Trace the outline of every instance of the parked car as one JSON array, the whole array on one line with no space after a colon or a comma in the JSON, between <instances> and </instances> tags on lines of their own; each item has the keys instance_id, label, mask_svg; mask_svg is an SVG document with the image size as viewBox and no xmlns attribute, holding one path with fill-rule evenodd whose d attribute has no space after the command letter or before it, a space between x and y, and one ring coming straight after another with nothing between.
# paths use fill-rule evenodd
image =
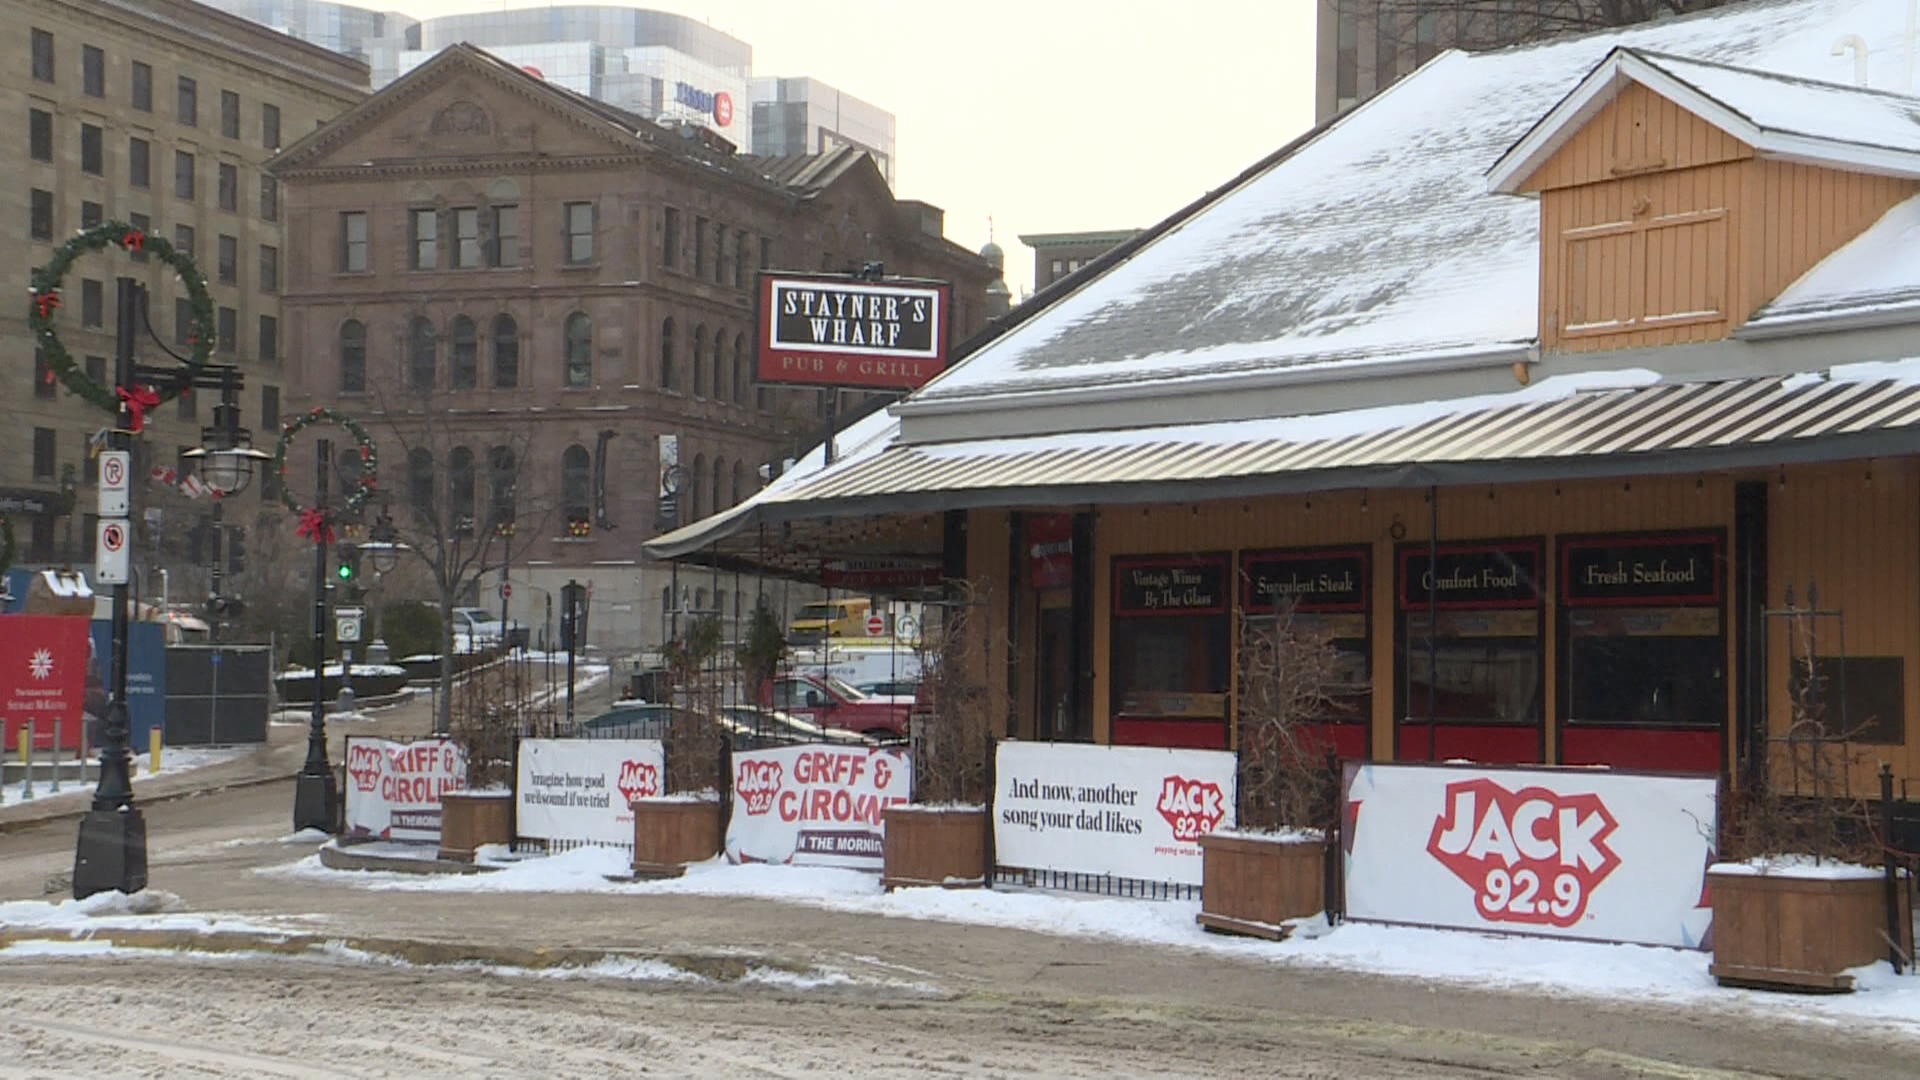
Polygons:
<instances>
[{"instance_id":1,"label":"parked car","mask_svg":"<svg viewBox=\"0 0 1920 1080\"><path fill-rule=\"evenodd\" d=\"M586 738L608 738L666 739L676 713L682 717L701 715L707 722L718 724L730 748L737 751L797 744L872 745L875 740L857 733L824 728L809 721L770 709L747 705L723 706L715 717L666 704L622 700L609 711L579 723L578 734Z\"/></svg>"},{"instance_id":2,"label":"parked car","mask_svg":"<svg viewBox=\"0 0 1920 1080\"><path fill-rule=\"evenodd\" d=\"M453 628L456 641L463 637L477 646L495 645L511 639L512 644L524 644L527 629L516 618L504 624L497 614L481 607L454 607L452 611Z\"/></svg>"},{"instance_id":3,"label":"parked car","mask_svg":"<svg viewBox=\"0 0 1920 1080\"><path fill-rule=\"evenodd\" d=\"M775 676L762 690L759 703L826 728L855 732L881 739L898 739L906 736L910 702L870 697L840 679L812 672L792 671Z\"/></svg>"},{"instance_id":4,"label":"parked car","mask_svg":"<svg viewBox=\"0 0 1920 1080\"><path fill-rule=\"evenodd\" d=\"M866 622L872 602L866 597L853 597L805 604L789 625L787 637L791 644L815 644L831 638L864 636Z\"/></svg>"}]
</instances>

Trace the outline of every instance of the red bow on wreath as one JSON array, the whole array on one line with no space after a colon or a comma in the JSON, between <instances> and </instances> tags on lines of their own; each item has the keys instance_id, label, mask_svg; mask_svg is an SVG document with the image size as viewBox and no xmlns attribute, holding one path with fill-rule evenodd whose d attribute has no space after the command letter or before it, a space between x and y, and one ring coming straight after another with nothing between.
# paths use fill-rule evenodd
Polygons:
<instances>
[{"instance_id":1,"label":"red bow on wreath","mask_svg":"<svg viewBox=\"0 0 1920 1080\"><path fill-rule=\"evenodd\" d=\"M59 307L61 302L57 290L48 290L43 292L35 292L34 297L34 303L40 317L44 318L48 317L53 309Z\"/></svg>"},{"instance_id":2,"label":"red bow on wreath","mask_svg":"<svg viewBox=\"0 0 1920 1080\"><path fill-rule=\"evenodd\" d=\"M124 233L120 239L120 243L127 251L138 251L142 249L144 242L144 233L136 228Z\"/></svg>"},{"instance_id":3,"label":"red bow on wreath","mask_svg":"<svg viewBox=\"0 0 1920 1080\"><path fill-rule=\"evenodd\" d=\"M309 508L302 511L296 535L302 537L310 537L318 543L332 544L335 538L335 533L325 512L317 508Z\"/></svg>"},{"instance_id":4,"label":"red bow on wreath","mask_svg":"<svg viewBox=\"0 0 1920 1080\"><path fill-rule=\"evenodd\" d=\"M147 409L157 407L159 403L158 394L150 388L142 386L136 386L130 389L124 386L115 386L115 393L124 406L129 416L128 430L136 434L144 428L144 414Z\"/></svg>"}]
</instances>

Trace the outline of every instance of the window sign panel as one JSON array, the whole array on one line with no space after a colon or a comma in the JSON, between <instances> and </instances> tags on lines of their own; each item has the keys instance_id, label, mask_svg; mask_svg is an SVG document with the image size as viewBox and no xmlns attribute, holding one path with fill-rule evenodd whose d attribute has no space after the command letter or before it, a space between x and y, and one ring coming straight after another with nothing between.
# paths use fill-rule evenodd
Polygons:
<instances>
[{"instance_id":1,"label":"window sign panel","mask_svg":"<svg viewBox=\"0 0 1920 1080\"><path fill-rule=\"evenodd\" d=\"M1538 762L1543 751L1543 542L1535 539L1443 543L1431 550L1425 543L1402 544L1397 553L1399 677L1395 685L1398 713L1402 720L1401 757L1466 758L1479 761Z\"/></svg>"},{"instance_id":2,"label":"window sign panel","mask_svg":"<svg viewBox=\"0 0 1920 1080\"><path fill-rule=\"evenodd\" d=\"M1371 673L1369 605L1371 577L1371 552L1365 546L1245 551L1239 557L1240 610L1253 620L1276 611L1286 602L1294 604L1296 626L1326 633L1336 650L1334 683L1326 688L1332 700L1324 720L1356 726L1351 730L1325 733L1343 756L1364 756L1368 750L1364 730L1357 728L1371 720Z\"/></svg>"},{"instance_id":3,"label":"window sign panel","mask_svg":"<svg viewBox=\"0 0 1920 1080\"><path fill-rule=\"evenodd\" d=\"M1115 712L1112 741L1123 744L1224 748L1227 742L1226 718L1230 644L1227 591L1230 560L1226 552L1193 556L1157 556L1117 559L1113 563L1113 613L1111 643L1112 699Z\"/></svg>"}]
</instances>

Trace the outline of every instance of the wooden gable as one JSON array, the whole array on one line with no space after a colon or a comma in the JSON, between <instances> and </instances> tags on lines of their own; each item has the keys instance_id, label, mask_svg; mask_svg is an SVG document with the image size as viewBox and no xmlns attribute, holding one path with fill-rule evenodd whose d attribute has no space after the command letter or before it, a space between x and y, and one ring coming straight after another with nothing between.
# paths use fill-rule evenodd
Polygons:
<instances>
[{"instance_id":1,"label":"wooden gable","mask_svg":"<svg viewBox=\"0 0 1920 1080\"><path fill-rule=\"evenodd\" d=\"M1920 182L1759 157L1751 146L1640 83L1627 83L1515 188L1540 193L1540 339L1543 347L1574 351L1683 344L1724 338L1817 262L1855 237L1894 205L1920 190Z\"/></svg>"}]
</instances>

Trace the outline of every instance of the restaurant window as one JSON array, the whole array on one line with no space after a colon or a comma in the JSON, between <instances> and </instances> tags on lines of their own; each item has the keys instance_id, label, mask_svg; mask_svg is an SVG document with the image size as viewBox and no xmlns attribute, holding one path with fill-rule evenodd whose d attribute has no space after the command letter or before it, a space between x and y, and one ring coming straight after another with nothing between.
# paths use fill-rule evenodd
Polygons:
<instances>
[{"instance_id":1,"label":"restaurant window","mask_svg":"<svg viewBox=\"0 0 1920 1080\"><path fill-rule=\"evenodd\" d=\"M1290 629L1295 633L1326 637L1334 650L1332 681L1320 688L1327 697L1326 707L1303 728L1310 738L1345 757L1368 757L1372 691L1369 620L1371 553L1366 547L1244 551L1239 558L1240 610L1245 621L1241 649L1257 648L1247 635L1262 634L1265 641L1274 640L1270 635Z\"/></svg>"},{"instance_id":2,"label":"restaurant window","mask_svg":"<svg viewBox=\"0 0 1920 1080\"><path fill-rule=\"evenodd\" d=\"M1724 545L1720 532L1569 537L1559 540L1560 621L1558 671L1561 759L1564 763L1717 770L1722 756L1718 734L1726 721L1727 655L1724 628Z\"/></svg>"},{"instance_id":3,"label":"restaurant window","mask_svg":"<svg viewBox=\"0 0 1920 1080\"><path fill-rule=\"evenodd\" d=\"M1113 718L1111 739L1115 744L1226 748L1229 656L1228 554L1135 557L1113 560L1111 656Z\"/></svg>"},{"instance_id":4,"label":"restaurant window","mask_svg":"<svg viewBox=\"0 0 1920 1080\"><path fill-rule=\"evenodd\" d=\"M1396 638L1401 676L1395 683L1401 758L1412 760L1463 758L1481 761L1538 762L1543 752L1542 699L1542 543L1531 540L1438 544L1436 564L1424 542L1401 545L1397 552L1399 617Z\"/></svg>"}]
</instances>

